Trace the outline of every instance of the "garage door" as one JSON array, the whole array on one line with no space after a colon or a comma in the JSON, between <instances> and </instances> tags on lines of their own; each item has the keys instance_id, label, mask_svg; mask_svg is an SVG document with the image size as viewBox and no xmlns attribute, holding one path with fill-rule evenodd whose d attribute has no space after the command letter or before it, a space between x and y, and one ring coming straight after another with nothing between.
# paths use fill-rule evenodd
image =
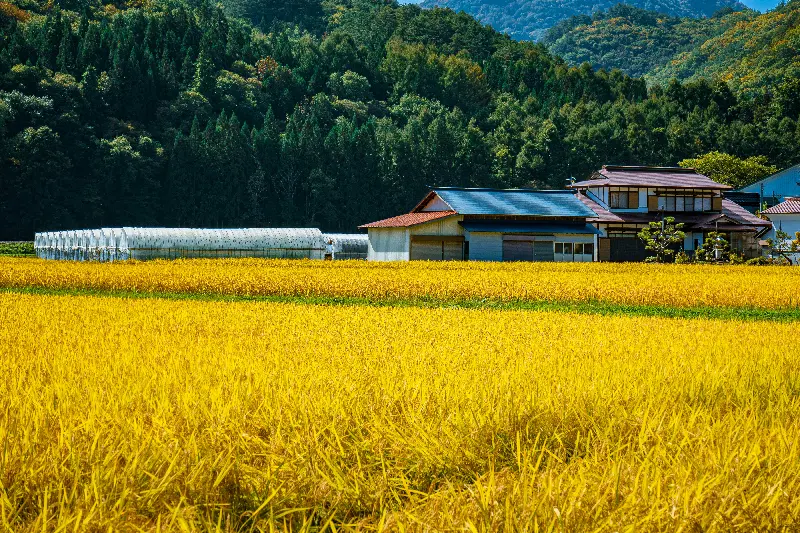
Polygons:
<instances>
[{"instance_id":1,"label":"garage door","mask_svg":"<svg viewBox=\"0 0 800 533\"><path fill-rule=\"evenodd\" d=\"M525 241L507 240L503 242L503 262L523 261L532 262L534 257L533 250L533 243L530 241Z\"/></svg>"},{"instance_id":2,"label":"garage door","mask_svg":"<svg viewBox=\"0 0 800 533\"><path fill-rule=\"evenodd\" d=\"M443 241L418 241L412 242L411 249L411 260L421 260L438 261L442 260L442 253Z\"/></svg>"},{"instance_id":3,"label":"garage door","mask_svg":"<svg viewBox=\"0 0 800 533\"><path fill-rule=\"evenodd\" d=\"M423 238L425 239L412 239L410 258L411 260L446 261L458 261L463 260L463 249L464 243L460 240L450 240Z\"/></svg>"},{"instance_id":4,"label":"garage door","mask_svg":"<svg viewBox=\"0 0 800 533\"><path fill-rule=\"evenodd\" d=\"M534 261L541 262L552 262L555 260L554 255L554 245L553 241L534 241Z\"/></svg>"},{"instance_id":5,"label":"garage door","mask_svg":"<svg viewBox=\"0 0 800 533\"><path fill-rule=\"evenodd\" d=\"M554 261L554 246L553 241L535 241L505 240L503 243L503 262L515 261L538 262L550 262Z\"/></svg>"}]
</instances>

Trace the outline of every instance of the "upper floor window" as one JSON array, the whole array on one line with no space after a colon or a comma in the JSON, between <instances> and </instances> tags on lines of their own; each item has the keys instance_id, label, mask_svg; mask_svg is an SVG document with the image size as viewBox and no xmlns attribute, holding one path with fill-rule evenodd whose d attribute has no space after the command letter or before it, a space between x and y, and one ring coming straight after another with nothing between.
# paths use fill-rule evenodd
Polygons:
<instances>
[{"instance_id":1,"label":"upper floor window","mask_svg":"<svg viewBox=\"0 0 800 533\"><path fill-rule=\"evenodd\" d=\"M609 192L609 207L612 209L639 209L639 195L638 190L632 190L621 190L615 191L613 190Z\"/></svg>"},{"instance_id":2,"label":"upper floor window","mask_svg":"<svg viewBox=\"0 0 800 533\"><path fill-rule=\"evenodd\" d=\"M660 196L658 199L658 209L668 212L703 212L712 210L712 198L709 196L697 197L699 196Z\"/></svg>"}]
</instances>

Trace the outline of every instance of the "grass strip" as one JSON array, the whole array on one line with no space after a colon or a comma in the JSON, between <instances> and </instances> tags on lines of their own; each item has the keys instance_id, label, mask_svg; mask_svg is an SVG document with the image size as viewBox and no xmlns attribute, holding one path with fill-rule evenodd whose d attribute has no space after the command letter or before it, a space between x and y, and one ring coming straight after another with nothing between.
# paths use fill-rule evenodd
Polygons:
<instances>
[{"instance_id":1,"label":"grass strip","mask_svg":"<svg viewBox=\"0 0 800 533\"><path fill-rule=\"evenodd\" d=\"M375 299L359 297L284 295L251 296L245 295L228 295L213 293L179 293L119 290L42 288L38 287L0 287L0 292L52 296L86 296L137 299L160 299L239 302L268 302L331 306L411 307L449 309L477 309L570 312L592 315L618 315L660 317L665 318L791 322L800 321L800 309L775 309L698 307L686 308L659 306L629 305L598 301L579 302L514 300L506 301L487 299L454 299L446 300L428 297L406 298L383 298Z\"/></svg>"}]
</instances>

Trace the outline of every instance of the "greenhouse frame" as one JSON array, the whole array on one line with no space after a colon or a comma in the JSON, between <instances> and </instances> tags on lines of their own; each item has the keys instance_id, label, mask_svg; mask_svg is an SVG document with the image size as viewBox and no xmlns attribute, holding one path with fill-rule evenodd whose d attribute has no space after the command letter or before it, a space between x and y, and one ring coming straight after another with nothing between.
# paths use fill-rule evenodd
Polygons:
<instances>
[{"instance_id":1,"label":"greenhouse frame","mask_svg":"<svg viewBox=\"0 0 800 533\"><path fill-rule=\"evenodd\" d=\"M34 245L36 255L41 258L55 260L90 261L108 262L131 259L137 260L195 258L223 258L240 257L324 259L326 243L333 240L336 259L366 259L368 243L366 235L326 234L315 228L254 228L232 229L154 228L121 227L35 233Z\"/></svg>"}]
</instances>

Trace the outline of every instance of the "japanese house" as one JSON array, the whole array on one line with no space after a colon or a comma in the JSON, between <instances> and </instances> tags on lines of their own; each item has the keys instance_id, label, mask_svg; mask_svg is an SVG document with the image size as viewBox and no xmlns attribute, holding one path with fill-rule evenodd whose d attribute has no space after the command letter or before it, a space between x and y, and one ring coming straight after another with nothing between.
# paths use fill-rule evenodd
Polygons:
<instances>
[{"instance_id":1,"label":"japanese house","mask_svg":"<svg viewBox=\"0 0 800 533\"><path fill-rule=\"evenodd\" d=\"M748 258L762 255L758 239L770 230L771 223L755 216L722 194L731 187L716 182L692 169L666 167L604 166L587 180L571 184L569 188L576 190L581 201L598 215L592 221L600 233L597 242L597 260L602 261L642 261L649 255L637 233L649 223L667 217L674 217L676 223L683 223L686 236L682 249L691 254L700 247L709 233L716 231L725 234L732 250Z\"/></svg>"}]
</instances>

